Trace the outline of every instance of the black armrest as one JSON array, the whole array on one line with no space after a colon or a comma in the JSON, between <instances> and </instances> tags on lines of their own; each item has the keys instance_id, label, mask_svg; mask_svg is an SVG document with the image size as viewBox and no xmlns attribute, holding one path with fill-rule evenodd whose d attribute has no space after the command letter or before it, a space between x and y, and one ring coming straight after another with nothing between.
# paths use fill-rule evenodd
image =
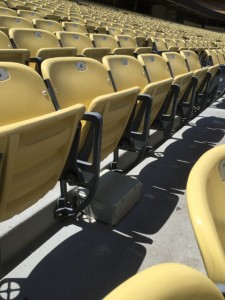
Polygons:
<instances>
[{"instance_id":1,"label":"black armrest","mask_svg":"<svg viewBox=\"0 0 225 300\"><path fill-rule=\"evenodd\" d=\"M101 150L102 132L102 125L103 121L102 117L99 113L95 112L86 112L83 116L82 120L89 122L91 122L89 133L87 138L90 139L85 145L83 149L80 152L78 156L78 164L81 169L88 172L95 173L99 173L100 165L100 154ZM92 154L92 164L87 161L90 154L91 152Z\"/></svg>"}]
</instances>

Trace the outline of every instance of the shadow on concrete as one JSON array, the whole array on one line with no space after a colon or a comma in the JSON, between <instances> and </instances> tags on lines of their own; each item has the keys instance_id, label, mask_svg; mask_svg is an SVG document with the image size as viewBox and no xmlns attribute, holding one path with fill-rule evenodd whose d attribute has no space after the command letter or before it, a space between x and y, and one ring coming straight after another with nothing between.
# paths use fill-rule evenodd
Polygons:
<instances>
[{"instance_id":1,"label":"shadow on concrete","mask_svg":"<svg viewBox=\"0 0 225 300\"><path fill-rule=\"evenodd\" d=\"M102 224L98 222L90 224L78 222L79 227L82 223L82 230L68 238L48 254L33 270L27 279L16 278L12 279L5 279L1 281L0 291L0 299L12 299L1 297L3 295L4 285L11 284L15 282L20 286L20 295L14 299L50 300L93 299L101 299L119 284L137 272L145 256L146 252L144 247L136 243L133 238L121 235L112 231L111 227ZM67 226L72 225L68 223Z\"/></svg>"},{"instance_id":2,"label":"shadow on concrete","mask_svg":"<svg viewBox=\"0 0 225 300\"><path fill-rule=\"evenodd\" d=\"M212 108L225 109L225 98L224 97L219 100L221 101L218 101L214 103L213 102Z\"/></svg>"},{"instance_id":3,"label":"shadow on concrete","mask_svg":"<svg viewBox=\"0 0 225 300\"><path fill-rule=\"evenodd\" d=\"M225 126L224 119L213 117L205 117L200 119L195 123L191 123L179 138L176 134L171 140L171 144L167 146L165 150L161 151L158 148L152 156L155 160L149 163L141 169L141 171L137 177L143 184L142 195L140 201L132 211L117 225L117 229L132 236L134 231L143 234L154 234L161 229L174 210L179 200L179 195L185 193L188 176L192 167L202 154L216 145L225 135Z\"/></svg>"}]
</instances>

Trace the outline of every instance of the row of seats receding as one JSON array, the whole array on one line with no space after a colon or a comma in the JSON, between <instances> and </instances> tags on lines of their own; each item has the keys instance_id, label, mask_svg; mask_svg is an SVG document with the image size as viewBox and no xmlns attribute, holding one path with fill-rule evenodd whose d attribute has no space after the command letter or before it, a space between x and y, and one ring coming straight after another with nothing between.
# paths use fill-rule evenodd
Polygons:
<instances>
[{"instance_id":1,"label":"row of seats receding","mask_svg":"<svg viewBox=\"0 0 225 300\"><path fill-rule=\"evenodd\" d=\"M60 31L54 35L40 29L15 29L9 29L9 35L17 52L25 47L23 54L27 63L30 55L35 58L42 56L47 59L40 64L38 70L43 78L29 67L14 63L0 62L0 86L6 101L2 102L3 114L1 132L2 142L1 159L2 163L1 174L4 179L1 183L1 221L7 219L25 209L47 193L60 178L61 196L57 201L56 216L68 216L82 210L92 200L98 185L100 164L110 153L114 153L113 169L119 169L118 156L119 149L138 153L138 161L148 146L156 147L151 140L151 130L163 132L160 142L165 141L177 128L175 124L178 118L178 129L224 93L224 86L220 86L223 73L224 53L218 49L204 49L202 58L203 68L197 54L189 49L179 49L180 53L168 49L161 54L140 52L137 58L128 56L122 52L116 53L116 48L110 48L110 52L114 52L118 55L102 55L102 64L89 58L79 57L47 58L56 54L41 53L40 49L49 48L50 53L54 47L59 49L59 39L63 46L73 47L73 51L80 51L77 46L63 44L63 38L76 40L84 36L101 47L111 38L109 35L91 34L90 38L85 35ZM117 299L119 293L124 290L124 299L133 297L137 300L138 283L154 277L158 271L159 276L173 272L180 276L185 275L192 284L198 282L195 296L198 300L207 291L209 299L222 299L221 295L211 282L192 271L175 266L168 268L162 266L151 274L137 275L137 282L131 280L131 290L127 283L109 296L109 299ZM225 185L218 180L218 169L223 174L223 156L217 154L215 162L204 177L207 186L202 188L209 191L209 195L213 195L215 191L211 189L212 183L216 185L216 203L212 210L217 212L216 217L209 216L210 220L215 219L213 231L218 231L218 235L222 241L223 226L220 226L222 209L219 204ZM202 218L209 230L209 240L202 242L201 236L199 242L210 278L217 283L224 283L224 278L217 275L220 271L219 265L223 267L223 252L215 264L217 268L211 268L211 261L208 257L208 245L215 240L206 221ZM68 204L67 191L67 184L80 187L88 191L86 195L77 193L76 198ZM43 46L39 45L32 53L28 40L34 45L33 36L38 42L45 35L50 34L54 43ZM194 228L198 237L199 215L195 204L189 207ZM185 298L190 290L183 286L180 290L176 289L172 299ZM204 170L205 161L200 166L193 179L197 183L194 192L198 190L199 173ZM200 203L202 214L208 213L209 197ZM150 292L145 285L140 286L146 298ZM192 187L188 187L192 204L193 202ZM223 249L223 241L214 248ZM214 162L214 157L207 156L207 160ZM209 255L217 259L217 254ZM171 287L171 282L164 287ZM7 39L8 46L12 42ZM5 41L8 36L4 34Z\"/></svg>"},{"instance_id":2,"label":"row of seats receding","mask_svg":"<svg viewBox=\"0 0 225 300\"><path fill-rule=\"evenodd\" d=\"M63 30L81 33L91 33L95 32L104 34L108 34L112 36L122 36L120 35L128 36L136 41L139 46L143 46L146 44L158 51L175 50L187 48L196 49L212 48L216 47L217 43L218 42L210 40L208 41L196 40L184 39L182 35L178 38L167 38L151 37L152 33L147 34L140 29L138 30L134 30L109 26L103 27L106 29L101 28L93 27L91 31L90 26L78 21L63 21L60 23L56 21L44 19L39 17L36 12L24 11L26 13L23 14L18 10L19 17L14 10L8 15L3 13L0 8L1 21L0 22L0 27L7 32L8 28L31 28L35 27L35 28L47 30L51 32L59 31L63 31ZM25 14L30 14L30 18L28 15Z\"/></svg>"},{"instance_id":3,"label":"row of seats receding","mask_svg":"<svg viewBox=\"0 0 225 300\"><path fill-rule=\"evenodd\" d=\"M103 133L101 151L101 158L95 157L91 163L98 165L98 161L102 160L117 149L118 145L124 149L142 153L146 146L151 144L151 137L148 132L151 128L164 133L161 142L168 138L174 131L175 118L180 116L179 127L181 126L197 113L206 107L208 98L208 92L213 78L207 68L200 70L190 71L186 69L182 70L181 65L186 66L185 59L181 54L167 52L161 56L154 54L147 54L139 55L138 59L124 55L104 56L102 64L89 58L69 57L47 59L41 63L41 73L46 82L56 109L69 107L77 103L84 105L88 111L100 113L103 117ZM7 63L1 62L1 86L8 85L12 79L7 68ZM84 141L89 135L90 125L82 126L80 147L90 144ZM23 73L33 72L31 68L18 64L18 68L24 68ZM91 149L85 150L86 156L82 155L88 162ZM126 143L119 144L124 132L126 133ZM16 69L17 64L8 63L8 69L11 65ZM89 82L89 88L85 89L85 82ZM13 119L9 119L8 124L13 123ZM7 98L7 91L3 91L6 98ZM20 82L16 76L15 83ZM137 108L133 111L137 100ZM114 109L110 109L110 103ZM23 119L27 118L22 114ZM24 81L23 85L28 84ZM191 53L194 57L196 54ZM201 96L205 93L205 97Z\"/></svg>"},{"instance_id":4,"label":"row of seats receding","mask_svg":"<svg viewBox=\"0 0 225 300\"><path fill-rule=\"evenodd\" d=\"M74 21L74 22L86 25L90 32L98 28L100 33L106 33L106 27L111 28L117 32L116 34L121 34L121 33L132 36L146 37L149 35L158 38L171 38L180 36L187 38L187 36L200 38L206 42L205 34L209 35L208 31L203 31L199 29L194 30L187 26L178 25L179 27L170 22L163 21L152 18L142 18L139 16L135 15L130 18L126 15L121 15L114 12L113 16L111 10L102 10L96 9L92 4L91 8L86 11L82 9L77 5L73 6L74 3L69 5L62 6L59 2L52 6L52 3L24 2L24 9L18 9L19 5L18 1L7 1L5 5L4 1L0 3L2 7L2 15L9 15L16 16L16 9L19 15L28 18L29 20L34 18L36 13L36 19L40 14L40 18L47 17L51 13L57 15L51 15L58 21L61 15L63 21ZM163 32L165 27L168 32ZM149 29L153 27L153 31ZM176 32L180 33L177 36ZM216 40L219 42L220 38ZM172 31L169 34L168 31Z\"/></svg>"}]
</instances>

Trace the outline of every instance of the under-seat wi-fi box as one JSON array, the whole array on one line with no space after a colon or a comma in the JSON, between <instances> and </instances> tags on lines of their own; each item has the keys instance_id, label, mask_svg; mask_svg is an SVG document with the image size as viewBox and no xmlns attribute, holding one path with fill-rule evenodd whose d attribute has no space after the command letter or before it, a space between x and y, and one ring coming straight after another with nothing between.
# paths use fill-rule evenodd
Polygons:
<instances>
[{"instance_id":1,"label":"under-seat wi-fi box","mask_svg":"<svg viewBox=\"0 0 225 300\"><path fill-rule=\"evenodd\" d=\"M90 204L86 210L86 213L90 216L96 219L111 225L116 225L130 210L137 202L139 200L141 191L143 184L136 178L111 171L107 170L101 174L97 191L93 199Z\"/></svg>"}]
</instances>

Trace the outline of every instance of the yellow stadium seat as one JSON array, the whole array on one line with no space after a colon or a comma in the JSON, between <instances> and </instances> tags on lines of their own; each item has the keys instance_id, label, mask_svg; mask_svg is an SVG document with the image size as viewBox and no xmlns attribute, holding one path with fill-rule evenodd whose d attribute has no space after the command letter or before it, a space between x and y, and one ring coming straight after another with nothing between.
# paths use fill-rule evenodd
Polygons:
<instances>
[{"instance_id":1,"label":"yellow stadium seat","mask_svg":"<svg viewBox=\"0 0 225 300\"><path fill-rule=\"evenodd\" d=\"M73 15L69 16L69 21L75 23L81 24L84 25L85 23L84 19L80 16L71 16Z\"/></svg>"},{"instance_id":2,"label":"yellow stadium seat","mask_svg":"<svg viewBox=\"0 0 225 300\"><path fill-rule=\"evenodd\" d=\"M39 29L12 29L9 31L9 35L12 40L17 48L28 49L30 52L31 61L35 63L35 67L39 72L39 66L41 61L45 59L50 57L63 56L75 56L77 52L75 48L71 47L61 47L55 35L51 32Z\"/></svg>"},{"instance_id":3,"label":"yellow stadium seat","mask_svg":"<svg viewBox=\"0 0 225 300\"><path fill-rule=\"evenodd\" d=\"M120 28L114 27L115 26L111 27L113 26L108 26L106 27L107 31L108 34L114 36L122 34L121 33Z\"/></svg>"},{"instance_id":4,"label":"yellow stadium seat","mask_svg":"<svg viewBox=\"0 0 225 300\"><path fill-rule=\"evenodd\" d=\"M116 38L121 48L131 49L133 50L133 54L137 54L136 55L144 53L150 53L152 51L152 47L139 47L135 38L127 35L117 35ZM127 54L128 56L131 52Z\"/></svg>"},{"instance_id":5,"label":"yellow stadium seat","mask_svg":"<svg viewBox=\"0 0 225 300\"><path fill-rule=\"evenodd\" d=\"M44 19L44 16L42 14L35 11L21 10L17 10L18 16L22 17L26 19L27 19L32 22L35 19Z\"/></svg>"},{"instance_id":6,"label":"yellow stadium seat","mask_svg":"<svg viewBox=\"0 0 225 300\"><path fill-rule=\"evenodd\" d=\"M9 38L4 32L0 31L0 61L16 62L25 64L29 64L30 54L29 50L25 49L13 49L10 41Z\"/></svg>"},{"instance_id":7,"label":"yellow stadium seat","mask_svg":"<svg viewBox=\"0 0 225 300\"><path fill-rule=\"evenodd\" d=\"M171 77L166 79L158 80L157 82L149 83L148 78L141 63L136 59L132 57L123 55L118 55L114 56L107 56L103 58L103 63L110 72L114 82L116 90L122 90L130 87L136 84L141 88L141 94L146 94L152 97L152 107L150 116L149 121L148 128L151 128L154 123L161 114L166 98L171 86L173 80ZM159 129L164 132L163 139L171 132L169 132L172 128L169 129L164 127ZM143 128L142 119L139 125L139 130ZM140 103L138 108L139 112L141 109L142 103ZM151 144L151 138L150 136L148 143ZM138 119L140 117L137 112Z\"/></svg>"},{"instance_id":8,"label":"yellow stadium seat","mask_svg":"<svg viewBox=\"0 0 225 300\"><path fill-rule=\"evenodd\" d=\"M33 22L35 28L48 31L53 33L57 31L62 31L63 29L62 25L59 23L53 20L38 19L34 19Z\"/></svg>"},{"instance_id":9,"label":"yellow stadium seat","mask_svg":"<svg viewBox=\"0 0 225 300\"><path fill-rule=\"evenodd\" d=\"M110 53L107 54L125 54L132 55L134 49L132 48L128 48L124 47L124 48L119 47L118 40L117 42L116 38L110 35L104 34L90 34L90 37L93 42L94 46L98 48L108 48L110 49Z\"/></svg>"},{"instance_id":10,"label":"yellow stadium seat","mask_svg":"<svg viewBox=\"0 0 225 300\"><path fill-rule=\"evenodd\" d=\"M4 27L8 33L9 30L13 28L33 28L33 27L32 23L28 20L24 18L14 16L10 16L2 15L0 19L0 27Z\"/></svg>"},{"instance_id":11,"label":"yellow stadium seat","mask_svg":"<svg viewBox=\"0 0 225 300\"><path fill-rule=\"evenodd\" d=\"M92 58L97 60L101 62L103 57L106 55L110 54L110 48L102 47L94 48L93 44L91 40L87 35L80 33L68 32L62 31L56 33L56 36L60 41L63 47L75 47L77 50L77 54Z\"/></svg>"},{"instance_id":12,"label":"yellow stadium seat","mask_svg":"<svg viewBox=\"0 0 225 300\"><path fill-rule=\"evenodd\" d=\"M177 84L179 85L180 89L178 100L178 113L181 117L181 125L188 121L193 114L195 107L194 108L195 94L198 79L194 76L194 72L188 70L188 68L184 57L180 54L176 52L165 52L161 55L167 62L171 72L172 76L178 80Z\"/></svg>"},{"instance_id":13,"label":"yellow stadium seat","mask_svg":"<svg viewBox=\"0 0 225 300\"><path fill-rule=\"evenodd\" d=\"M62 25L65 31L77 33L83 33L83 34L87 33L86 27L82 24L81 24L74 22L62 22Z\"/></svg>"},{"instance_id":14,"label":"yellow stadium seat","mask_svg":"<svg viewBox=\"0 0 225 300\"><path fill-rule=\"evenodd\" d=\"M164 40L167 46L168 50L169 51L173 51L177 52L178 50L179 49L175 40L170 38L164 38Z\"/></svg>"},{"instance_id":15,"label":"yellow stadium seat","mask_svg":"<svg viewBox=\"0 0 225 300\"><path fill-rule=\"evenodd\" d=\"M218 288L205 276L201 273L187 266L175 263L167 263L156 265L133 276L120 285L104 298L103 300L165 300L190 300L220 300L224 299L222 294Z\"/></svg>"},{"instance_id":16,"label":"yellow stadium seat","mask_svg":"<svg viewBox=\"0 0 225 300\"><path fill-rule=\"evenodd\" d=\"M220 64L219 58L216 51L215 50L205 49L204 52L202 62L204 66L209 66L209 69L211 73L211 80L209 89L208 104L208 105L212 103L215 100L222 96L224 92L224 85L225 77L224 72L225 74L224 66Z\"/></svg>"},{"instance_id":17,"label":"yellow stadium seat","mask_svg":"<svg viewBox=\"0 0 225 300\"><path fill-rule=\"evenodd\" d=\"M201 156L192 169L189 175L187 185L187 199L189 214L195 234L203 259L208 276L213 282L225 284L225 246L224 231L225 227L224 216L224 208L225 204L224 200L225 188L225 145L221 145L213 148Z\"/></svg>"},{"instance_id":18,"label":"yellow stadium seat","mask_svg":"<svg viewBox=\"0 0 225 300\"><path fill-rule=\"evenodd\" d=\"M78 104L56 112L46 87L43 80L37 73L27 66L16 63L0 62L0 83L2 96L1 107L2 116L0 121L1 141L1 166L0 170L1 176L0 215L0 220L3 221L19 213L37 201L47 193L57 182L63 170L65 164L77 129L78 123L82 117L85 109L84 105Z\"/></svg>"},{"instance_id":19,"label":"yellow stadium seat","mask_svg":"<svg viewBox=\"0 0 225 300\"><path fill-rule=\"evenodd\" d=\"M80 102L86 106L88 111L101 113L103 117L103 131L101 151L101 161L116 149L122 137L135 105L138 94L140 90L138 87L134 87L118 92L114 92L110 78L107 71L102 64L95 60L85 57L67 58L53 58L44 61L41 66L44 79L49 81L52 88L55 92L55 96L60 108L65 108ZM86 141L90 127L86 125L82 127L81 142L81 149L85 147ZM88 81L88 89L85 87ZM89 157L92 153L88 153Z\"/></svg>"},{"instance_id":20,"label":"yellow stadium seat","mask_svg":"<svg viewBox=\"0 0 225 300\"><path fill-rule=\"evenodd\" d=\"M7 7L1 7L0 5L0 15L3 16L1 15L6 16L16 16L16 17L18 16L15 10L11 9Z\"/></svg>"},{"instance_id":21,"label":"yellow stadium seat","mask_svg":"<svg viewBox=\"0 0 225 300\"><path fill-rule=\"evenodd\" d=\"M198 82L196 88L196 93L197 95L195 101L195 105L197 109L198 112L202 110L206 105L209 91L210 82L213 80L214 76L213 74L217 71L218 67L203 67L202 69L198 55L194 52L190 50L183 50L179 52L186 60L189 70L194 72L194 76L198 77Z\"/></svg>"},{"instance_id":22,"label":"yellow stadium seat","mask_svg":"<svg viewBox=\"0 0 225 300\"><path fill-rule=\"evenodd\" d=\"M152 38L154 37L149 37L146 39L148 47L152 47L153 51L157 52L158 53L165 52L163 51L168 51L168 49L165 41L164 40L164 39L156 37Z\"/></svg>"}]
</instances>

